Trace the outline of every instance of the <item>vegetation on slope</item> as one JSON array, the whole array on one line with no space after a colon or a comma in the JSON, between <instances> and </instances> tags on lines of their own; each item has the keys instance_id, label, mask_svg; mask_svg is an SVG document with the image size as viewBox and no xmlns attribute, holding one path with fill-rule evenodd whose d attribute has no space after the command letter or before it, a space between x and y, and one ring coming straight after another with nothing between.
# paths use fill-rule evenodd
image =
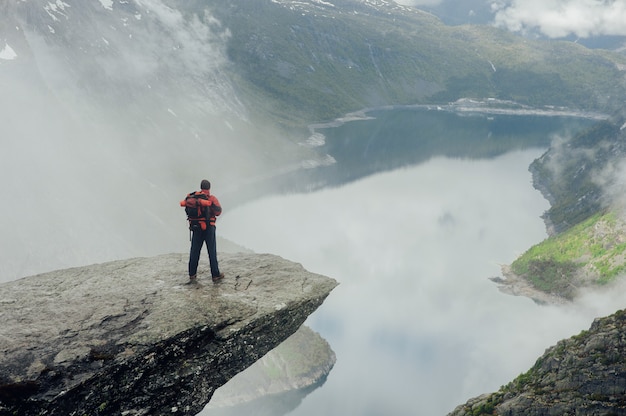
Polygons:
<instances>
[{"instance_id":1,"label":"vegetation on slope","mask_svg":"<svg viewBox=\"0 0 626 416\"><path fill-rule=\"evenodd\" d=\"M626 270L626 224L613 211L594 215L561 234L555 235L532 247L512 263L512 271L518 275L524 277L538 289L546 292L563 296L570 299L574 297L577 289L581 286L606 284L614 280L616 276Z\"/></svg>"},{"instance_id":2,"label":"vegetation on slope","mask_svg":"<svg viewBox=\"0 0 626 416\"><path fill-rule=\"evenodd\" d=\"M605 51L590 50L570 42L532 41L489 26L447 26L430 14L389 4L375 8L360 2L346 0L330 3L300 2L299 6L288 7L269 0L243 0L236 2L221 0L198 1L180 4L195 14L207 7L220 23L220 29L229 32L228 54L232 64L232 76L245 96L257 104L259 109L286 125L301 125L336 118L352 111L385 105L448 102L464 97L479 98L491 97L512 100L531 106L559 106L606 111L617 108L626 90L620 68L626 68L626 57Z\"/></svg>"},{"instance_id":3,"label":"vegetation on slope","mask_svg":"<svg viewBox=\"0 0 626 416\"><path fill-rule=\"evenodd\" d=\"M579 287L608 284L626 270L626 227L620 195L614 195L619 187L619 172L626 153L626 136L623 129L624 117L616 115L612 120L601 122L584 132L564 142L557 142L540 158L531 165L535 184L550 201L551 207L544 215L551 237L532 247L512 264L512 272L527 279L536 289L573 299Z\"/></svg>"}]
</instances>

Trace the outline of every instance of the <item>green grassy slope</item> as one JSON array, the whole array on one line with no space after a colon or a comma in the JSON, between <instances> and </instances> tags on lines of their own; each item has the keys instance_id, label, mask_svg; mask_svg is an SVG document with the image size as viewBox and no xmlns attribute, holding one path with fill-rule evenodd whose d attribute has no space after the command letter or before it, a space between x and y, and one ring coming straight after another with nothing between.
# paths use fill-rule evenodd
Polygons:
<instances>
[{"instance_id":1,"label":"green grassy slope","mask_svg":"<svg viewBox=\"0 0 626 416\"><path fill-rule=\"evenodd\" d=\"M595 214L584 221L572 227L565 232L551 237L530 248L511 265L513 272L520 276L524 277L538 289L546 292L560 295L570 299L574 298L579 287L601 285L612 282L618 275L626 270L626 224L613 212Z\"/></svg>"}]
</instances>

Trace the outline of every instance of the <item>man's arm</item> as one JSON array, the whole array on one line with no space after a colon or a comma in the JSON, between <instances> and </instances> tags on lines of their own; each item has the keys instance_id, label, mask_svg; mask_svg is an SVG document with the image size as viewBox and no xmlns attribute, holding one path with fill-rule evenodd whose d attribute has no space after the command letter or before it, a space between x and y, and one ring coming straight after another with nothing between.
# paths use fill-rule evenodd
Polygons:
<instances>
[{"instance_id":1,"label":"man's arm","mask_svg":"<svg viewBox=\"0 0 626 416\"><path fill-rule=\"evenodd\" d=\"M211 195L210 199L212 203L211 209L213 213L213 215L217 217L218 216L222 213L222 208L220 204L218 199L215 196Z\"/></svg>"}]
</instances>

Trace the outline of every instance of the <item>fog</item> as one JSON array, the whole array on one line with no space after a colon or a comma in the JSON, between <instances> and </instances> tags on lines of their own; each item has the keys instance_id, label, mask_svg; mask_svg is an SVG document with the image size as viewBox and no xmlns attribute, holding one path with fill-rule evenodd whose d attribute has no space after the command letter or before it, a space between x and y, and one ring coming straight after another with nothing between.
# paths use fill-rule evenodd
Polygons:
<instances>
[{"instance_id":1,"label":"fog","mask_svg":"<svg viewBox=\"0 0 626 416\"><path fill-rule=\"evenodd\" d=\"M532 186L528 166L541 150L514 151L492 160L477 161L436 158L418 166L376 175L342 187L309 194L267 198L224 213L217 233L258 252L271 252L301 263L309 270L334 277L341 283L306 323L326 338L337 355L337 363L324 386L312 393L292 415L358 415L381 414L408 415L443 415L471 397L496 390L530 367L546 348L589 327L595 317L607 315L624 306L622 292L612 287L607 293L588 293L571 306L539 306L529 299L502 294L488 278L500 275L500 265L509 264L524 251L547 236L540 216L549 205Z\"/></svg>"},{"instance_id":2,"label":"fog","mask_svg":"<svg viewBox=\"0 0 626 416\"><path fill-rule=\"evenodd\" d=\"M240 191L291 166L302 157L300 146L261 120L240 102L228 74L225 47L229 32L207 13L197 16L172 9L159 0L144 0L117 8L112 14L108 2L59 2L42 7L35 2L8 2L2 6L6 16L0 25L0 165L2 205L0 209L0 282L50 270L137 256L146 256L189 249L185 217L178 203L188 192L198 189L202 178L212 180L214 192L226 207L245 197ZM279 149L268 153L267 147Z\"/></svg>"}]
</instances>

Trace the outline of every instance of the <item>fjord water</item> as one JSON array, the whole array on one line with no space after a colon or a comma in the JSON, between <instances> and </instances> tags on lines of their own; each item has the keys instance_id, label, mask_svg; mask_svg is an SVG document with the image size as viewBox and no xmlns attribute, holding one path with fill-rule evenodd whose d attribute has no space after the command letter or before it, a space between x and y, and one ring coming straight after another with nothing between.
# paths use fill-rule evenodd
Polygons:
<instances>
[{"instance_id":1,"label":"fjord water","mask_svg":"<svg viewBox=\"0 0 626 416\"><path fill-rule=\"evenodd\" d=\"M334 176L323 179L328 186L315 192L268 197L225 211L218 225L218 234L257 252L270 252L303 264L306 269L335 278L341 283L306 323L325 338L337 355L337 362L324 384L304 398L289 416L338 415L444 415L469 398L496 390L530 367L546 348L589 327L594 317L609 314L618 308L609 295L589 295L573 306L538 306L531 299L503 294L488 277L499 276L501 264L510 264L518 255L547 236L541 216L549 204L533 186L528 166L543 153L554 135L569 134L582 127L577 120L543 120L531 127L536 118L519 116L508 119L518 131L507 130L505 118L469 117L435 113L425 115L444 118L413 123L425 114L379 113L375 119L355 121L325 131L327 151L338 161L330 170ZM390 118L394 119L393 135L388 127ZM426 130L426 124L442 126ZM317 171L316 182L324 175ZM499 131L488 128L498 124Z\"/></svg>"}]
</instances>

